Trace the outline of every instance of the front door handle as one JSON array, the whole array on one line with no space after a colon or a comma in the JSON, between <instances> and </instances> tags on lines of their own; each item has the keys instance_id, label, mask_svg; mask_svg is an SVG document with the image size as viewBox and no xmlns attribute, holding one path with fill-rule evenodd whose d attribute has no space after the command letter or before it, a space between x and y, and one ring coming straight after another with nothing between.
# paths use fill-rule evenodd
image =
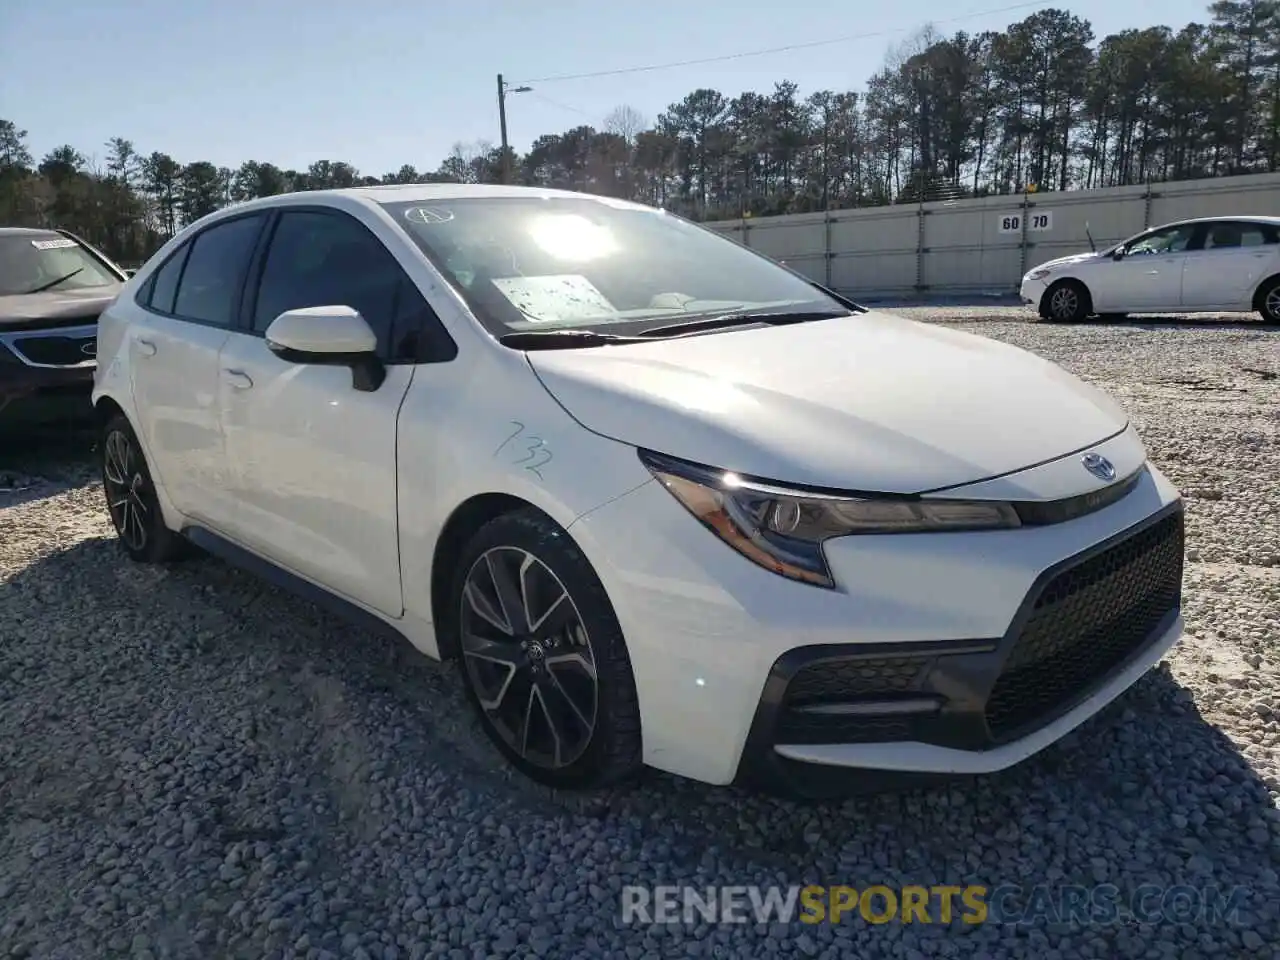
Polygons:
<instances>
[{"instance_id":1,"label":"front door handle","mask_svg":"<svg viewBox=\"0 0 1280 960\"><path fill-rule=\"evenodd\" d=\"M139 338L137 342L141 355L145 357L150 357L156 355L157 349L154 343L145 339Z\"/></svg>"},{"instance_id":2,"label":"front door handle","mask_svg":"<svg viewBox=\"0 0 1280 960\"><path fill-rule=\"evenodd\" d=\"M235 369L224 368L223 372L224 378L230 385L237 389L248 389L252 387L253 383L252 379L241 370Z\"/></svg>"}]
</instances>

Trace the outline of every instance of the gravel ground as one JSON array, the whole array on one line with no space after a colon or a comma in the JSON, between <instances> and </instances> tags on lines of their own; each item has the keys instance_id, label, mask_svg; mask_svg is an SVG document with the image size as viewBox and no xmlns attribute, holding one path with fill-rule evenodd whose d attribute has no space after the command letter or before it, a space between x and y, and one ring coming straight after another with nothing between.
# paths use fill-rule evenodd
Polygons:
<instances>
[{"instance_id":1,"label":"gravel ground","mask_svg":"<svg viewBox=\"0 0 1280 960\"><path fill-rule=\"evenodd\" d=\"M1280 331L1210 320L1060 327L1037 324L1019 307L906 308L901 312L1025 346L1104 386L1130 408L1155 460L1188 495L1187 638L1155 672L1065 742L1005 774L916 792L802 806L651 774L635 789L592 801L553 796L510 776L471 720L451 671L336 622L321 612L210 559L159 570L127 564L116 549L88 462L38 450L0 469L0 956L305 958L704 956L1159 958L1280 956L1280 649ZM623 926L617 918L623 884L804 884L1110 884L1243 888L1243 909L1232 922L1078 923L1048 915L1022 925L782 924Z\"/></svg>"}]
</instances>

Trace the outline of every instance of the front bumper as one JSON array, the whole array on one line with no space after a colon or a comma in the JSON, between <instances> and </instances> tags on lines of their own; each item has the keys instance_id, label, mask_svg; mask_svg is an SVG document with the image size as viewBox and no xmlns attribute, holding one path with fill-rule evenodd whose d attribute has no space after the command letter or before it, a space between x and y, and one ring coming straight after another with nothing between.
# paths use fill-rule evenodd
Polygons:
<instances>
[{"instance_id":1,"label":"front bumper","mask_svg":"<svg viewBox=\"0 0 1280 960\"><path fill-rule=\"evenodd\" d=\"M1022 281L1019 294L1023 304L1038 309L1044 294L1047 289L1047 283L1045 279L1032 279L1026 275Z\"/></svg>"},{"instance_id":2,"label":"front bumper","mask_svg":"<svg viewBox=\"0 0 1280 960\"><path fill-rule=\"evenodd\" d=\"M8 331L0 332L0 410L18 400L41 401L63 398L82 401L86 405L91 391L96 363L96 324L39 330Z\"/></svg>"},{"instance_id":3,"label":"front bumper","mask_svg":"<svg viewBox=\"0 0 1280 960\"><path fill-rule=\"evenodd\" d=\"M737 782L767 791L816 796L840 794L886 782L910 782L921 774L958 775L991 773L1019 763L1057 740L1115 699L1154 665L1182 634L1180 607L1184 546L1183 507L1178 501L1140 523L1044 571L1033 584L1003 636L986 640L794 649L775 661L759 704L737 774Z\"/></svg>"},{"instance_id":4,"label":"front bumper","mask_svg":"<svg viewBox=\"0 0 1280 960\"><path fill-rule=\"evenodd\" d=\"M998 770L1031 755L1097 711L1133 682L1180 635L1181 526L1165 548L1171 565L1141 629L1101 660L1092 660L1073 688L1032 704L1027 717L1014 710L993 723L988 714L1006 702L996 680L1027 655L1012 648L1027 633L1047 584L1111 544L1128 543L1145 527L1182 515L1178 491L1151 465L1129 494L1101 509L1060 523L1003 531L842 538L829 544L828 558L840 589L825 590L783 579L746 561L697 524L663 487L650 482L578 519L569 531L601 576L627 640L641 711L646 764L712 784L794 782L802 767L856 771L864 783L870 771L941 775ZM1000 493L1017 490L1033 500L1070 490L1080 466L1075 456L1000 480ZM939 700L929 715L846 715L829 704L885 698ZM1098 447L1125 474L1142 461L1141 445L1127 432ZM895 677L896 688L839 686L840 677L862 677L862 667ZM1123 589L1085 591L1100 611L1118 604L1121 625L1127 616ZM799 725L805 714L819 714L825 732ZM824 707L793 716L793 705ZM1031 655L1028 664L1054 663Z\"/></svg>"}]
</instances>

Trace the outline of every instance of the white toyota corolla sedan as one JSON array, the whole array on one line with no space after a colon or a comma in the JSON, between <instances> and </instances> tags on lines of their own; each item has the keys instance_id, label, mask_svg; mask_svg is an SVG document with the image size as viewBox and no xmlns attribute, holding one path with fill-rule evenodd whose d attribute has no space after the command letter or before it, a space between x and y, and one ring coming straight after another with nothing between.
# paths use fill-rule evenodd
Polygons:
<instances>
[{"instance_id":1,"label":"white toyota corolla sedan","mask_svg":"<svg viewBox=\"0 0 1280 960\"><path fill-rule=\"evenodd\" d=\"M94 401L102 423L102 472L108 507L124 550L137 561L167 561L193 543L375 628L392 630L429 656L456 660L466 693L497 747L526 775L560 788L590 788L624 779L645 764L714 784L740 783L815 796L900 776L994 772L1036 753L1095 713L1145 673L1181 635L1183 502L1148 458L1122 408L1048 361L1000 342L869 311L721 236L657 209L568 191L420 184L274 196L225 209L183 229L133 277L100 321Z\"/></svg>"},{"instance_id":2,"label":"white toyota corolla sedan","mask_svg":"<svg viewBox=\"0 0 1280 960\"><path fill-rule=\"evenodd\" d=\"M1280 324L1280 217L1245 216L1187 220L1154 227L1107 249L1058 258L1036 266L1023 277L1020 289L1022 302L1036 308L1042 319L1077 323L1093 315L1109 318L1135 313L1257 312L1267 324Z\"/></svg>"}]
</instances>

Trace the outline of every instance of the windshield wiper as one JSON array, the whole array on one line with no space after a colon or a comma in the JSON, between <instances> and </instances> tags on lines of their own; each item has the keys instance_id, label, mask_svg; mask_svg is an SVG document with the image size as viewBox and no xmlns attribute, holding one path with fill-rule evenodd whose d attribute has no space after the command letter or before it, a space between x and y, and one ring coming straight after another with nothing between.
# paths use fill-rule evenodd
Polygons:
<instances>
[{"instance_id":1,"label":"windshield wiper","mask_svg":"<svg viewBox=\"0 0 1280 960\"><path fill-rule=\"evenodd\" d=\"M645 342L645 337L617 335L582 329L538 330L514 332L499 336L498 342L513 349L528 350L574 348L602 346L621 343Z\"/></svg>"},{"instance_id":2,"label":"windshield wiper","mask_svg":"<svg viewBox=\"0 0 1280 960\"><path fill-rule=\"evenodd\" d=\"M639 335L644 338L665 337L687 333L760 323L777 326L827 319L832 319L851 315L846 312L819 311L785 312L762 312L736 311L709 317L654 327Z\"/></svg>"},{"instance_id":3,"label":"windshield wiper","mask_svg":"<svg viewBox=\"0 0 1280 960\"><path fill-rule=\"evenodd\" d=\"M44 292L81 273L86 268L80 267L57 279L26 292L26 295L34 294Z\"/></svg>"}]
</instances>

